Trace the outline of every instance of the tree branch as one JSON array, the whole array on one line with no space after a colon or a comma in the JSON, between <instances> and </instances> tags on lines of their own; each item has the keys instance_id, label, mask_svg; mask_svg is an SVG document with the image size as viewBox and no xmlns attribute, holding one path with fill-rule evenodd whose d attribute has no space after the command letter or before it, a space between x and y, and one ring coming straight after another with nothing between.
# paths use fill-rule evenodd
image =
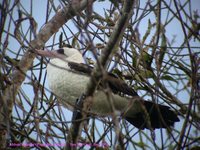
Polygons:
<instances>
[{"instance_id":1,"label":"tree branch","mask_svg":"<svg viewBox=\"0 0 200 150\"><path fill-rule=\"evenodd\" d=\"M36 55L37 54L33 53L35 49L38 49L43 47L45 43L49 40L52 35L58 31L60 27L61 27L70 19L76 15L81 11L86 8L88 1L89 0L82 0L81 2L75 5L69 5L59 10L58 11L52 19L43 27L34 40L30 42L30 47L19 62L18 66L12 74L11 73L12 84L10 85L4 90L1 103L3 104L0 110L0 144L1 142L0 149L5 148L6 144L5 141L8 140L10 134L8 130L5 127L9 128L9 124L11 117L13 105L14 100L17 93L22 83L25 79L26 75L26 73L31 66Z\"/></svg>"},{"instance_id":2,"label":"tree branch","mask_svg":"<svg viewBox=\"0 0 200 150\"><path fill-rule=\"evenodd\" d=\"M98 82L99 82L103 75L103 71L106 67L109 59L112 55L114 53L115 47L117 47L123 36L125 30L128 24L128 22L133 13L133 7L135 3L135 1L131 0L126 0L128 1L124 1L124 5L122 10L121 15L113 30L113 32L107 44L103 50L100 59L100 64L97 64L93 72L88 85L87 87L86 96L87 96L83 104L83 111L81 112L87 112L87 109L88 111L90 107L92 102L92 96L96 88ZM72 123L71 129L71 133L68 135L73 135L73 137L70 137L73 142L76 143L80 133L82 123L81 121L77 123L79 124L73 125ZM86 119L87 114L83 113L82 116L84 118L80 120L84 120L85 117Z\"/></svg>"}]
</instances>

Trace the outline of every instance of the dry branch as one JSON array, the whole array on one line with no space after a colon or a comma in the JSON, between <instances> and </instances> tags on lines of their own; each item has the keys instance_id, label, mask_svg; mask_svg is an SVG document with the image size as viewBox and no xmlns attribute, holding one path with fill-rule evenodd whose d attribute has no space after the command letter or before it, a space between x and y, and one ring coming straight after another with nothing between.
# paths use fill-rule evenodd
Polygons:
<instances>
[{"instance_id":1,"label":"dry branch","mask_svg":"<svg viewBox=\"0 0 200 150\"><path fill-rule=\"evenodd\" d=\"M113 30L113 32L110 37L108 42L104 49L103 48L102 54L100 58L100 64L97 63L97 64L92 74L92 76L90 79L90 81L87 87L86 95L87 97L85 101L84 100L83 108L83 112L86 112L89 108L84 107L86 105L92 101L92 96L96 88L98 82L99 82L103 75L104 69L105 69L109 59L114 51L116 46L118 46L121 39L128 24L128 22L133 13L133 8L134 4L135 4L133 0L127 0L129 1L124 1L124 5L122 10L121 15ZM76 143L80 133L81 127L82 122L80 122L72 125L71 129L71 133L68 136L73 135L73 137L67 137L74 143ZM87 114L83 114L83 118L85 118Z\"/></svg>"},{"instance_id":2,"label":"dry branch","mask_svg":"<svg viewBox=\"0 0 200 150\"><path fill-rule=\"evenodd\" d=\"M70 19L86 8L88 1L89 0L83 0L75 6L76 5L68 5L62 9L58 10L58 11L52 19L43 27L34 40L30 42L30 47L19 62L18 66L15 71L11 74L12 84L7 87L3 93L4 94L2 98L2 105L0 115L0 140L1 146L0 144L0 149L6 147L6 141L9 137L10 132L6 129L9 128L10 121L12 112L13 104L16 95L22 83L25 79L25 77L26 73L31 66L36 55L37 54L33 53L35 49L37 49L42 48L49 39L55 33Z\"/></svg>"}]
</instances>

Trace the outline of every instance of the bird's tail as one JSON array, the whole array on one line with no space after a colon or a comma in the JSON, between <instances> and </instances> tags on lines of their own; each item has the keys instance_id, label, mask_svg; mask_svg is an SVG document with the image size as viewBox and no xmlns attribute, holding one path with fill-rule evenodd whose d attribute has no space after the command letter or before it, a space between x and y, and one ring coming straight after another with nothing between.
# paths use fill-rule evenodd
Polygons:
<instances>
[{"instance_id":1,"label":"bird's tail","mask_svg":"<svg viewBox=\"0 0 200 150\"><path fill-rule=\"evenodd\" d=\"M162 128L167 128L174 125L174 123L179 121L179 119L174 111L170 110L170 107L158 104L152 103L154 102L147 101L143 101L144 109L142 112L137 114L132 117L129 116L124 118L130 123L136 127L140 129L145 129L145 128L149 129ZM144 113L145 112L147 113Z\"/></svg>"}]
</instances>

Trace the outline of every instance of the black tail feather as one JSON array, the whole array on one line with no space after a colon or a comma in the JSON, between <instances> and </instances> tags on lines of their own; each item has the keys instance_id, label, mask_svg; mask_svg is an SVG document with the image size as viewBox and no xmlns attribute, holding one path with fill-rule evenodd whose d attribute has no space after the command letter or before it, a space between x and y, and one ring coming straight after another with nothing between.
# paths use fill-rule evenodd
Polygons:
<instances>
[{"instance_id":1,"label":"black tail feather","mask_svg":"<svg viewBox=\"0 0 200 150\"><path fill-rule=\"evenodd\" d=\"M143 103L147 112L148 112L150 119L150 124L151 126L148 125L147 120L148 120L146 115L145 117L145 113L142 112L137 114L132 117L125 117L126 120L130 123L136 127L140 129L143 129L147 128L148 129L153 128L151 129L160 128L167 128L174 125L174 123L179 121L179 119L177 115L174 111L170 110L170 107L153 103L153 102L148 101L144 101L144 103Z\"/></svg>"}]
</instances>

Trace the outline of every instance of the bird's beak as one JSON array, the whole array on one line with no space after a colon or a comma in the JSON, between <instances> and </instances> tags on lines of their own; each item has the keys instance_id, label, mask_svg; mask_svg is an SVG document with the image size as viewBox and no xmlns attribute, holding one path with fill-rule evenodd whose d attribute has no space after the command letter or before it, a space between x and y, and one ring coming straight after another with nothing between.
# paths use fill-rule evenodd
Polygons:
<instances>
[{"instance_id":1,"label":"bird's beak","mask_svg":"<svg viewBox=\"0 0 200 150\"><path fill-rule=\"evenodd\" d=\"M65 56L58 53L57 52L56 50L51 51L47 50L37 50L39 49L35 50L35 53L43 57L56 58L65 59Z\"/></svg>"},{"instance_id":2,"label":"bird's beak","mask_svg":"<svg viewBox=\"0 0 200 150\"><path fill-rule=\"evenodd\" d=\"M44 57L55 58L56 56L56 51L40 50L35 50L36 54L37 54Z\"/></svg>"}]
</instances>

